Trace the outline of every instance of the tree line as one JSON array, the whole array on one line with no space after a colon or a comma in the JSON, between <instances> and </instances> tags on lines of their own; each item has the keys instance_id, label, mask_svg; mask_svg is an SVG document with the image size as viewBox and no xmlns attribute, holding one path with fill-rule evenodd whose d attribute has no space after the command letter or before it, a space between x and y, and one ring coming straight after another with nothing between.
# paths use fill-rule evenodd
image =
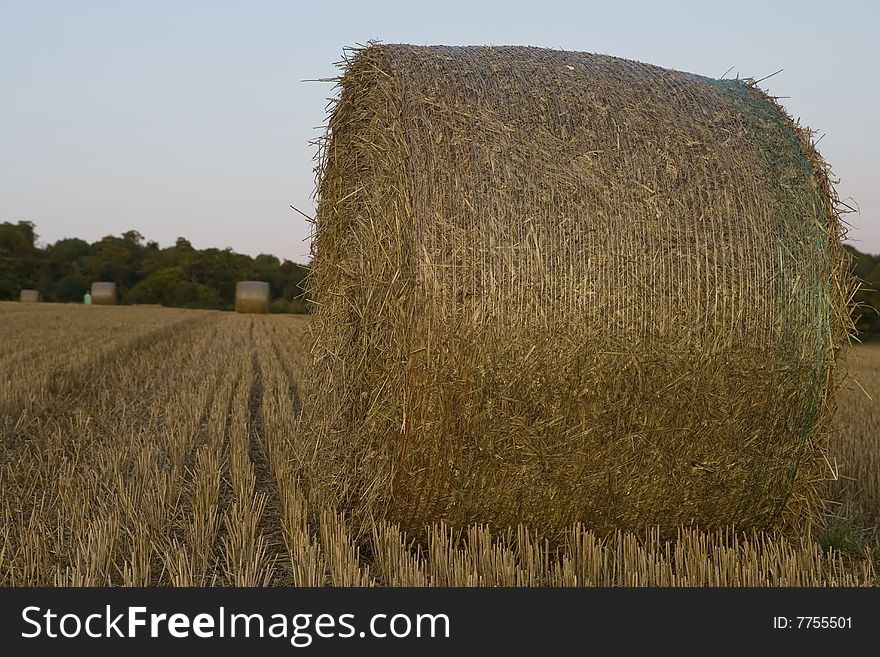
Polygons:
<instances>
[{"instance_id":1,"label":"tree line","mask_svg":"<svg viewBox=\"0 0 880 657\"><path fill-rule=\"evenodd\" d=\"M214 309L233 309L235 283L240 280L261 280L269 283L273 300L271 308L274 312L309 312L302 287L309 267L263 253L254 258L228 249L195 249L187 239L179 237L173 246L161 249L155 241L146 241L140 233L131 229L120 236L107 236L93 243L77 238L65 238L44 247L38 246L34 223L26 221L0 223L0 299L17 299L22 288L38 289L45 301L79 302L93 281L114 281L117 285L122 303L155 303L167 306ZM855 299L854 321L860 333L880 335L880 256L863 253L847 244L852 257L853 271L863 284Z\"/></svg>"},{"instance_id":2,"label":"tree line","mask_svg":"<svg viewBox=\"0 0 880 657\"><path fill-rule=\"evenodd\" d=\"M261 280L269 283L272 297L271 311L308 313L308 304L302 287L309 267L266 254L253 257L226 249L197 249L185 238L179 237L173 246L162 248L155 241L147 241L138 231L130 230L119 236L107 236L93 243L77 238L65 238L42 247L38 245L35 225L28 221L0 223L0 299L19 299L20 289L37 289L45 302L80 302L93 281L112 281L116 283L121 304L160 304L165 306L225 310L234 308L235 283L241 280Z\"/></svg>"},{"instance_id":3,"label":"tree line","mask_svg":"<svg viewBox=\"0 0 880 657\"><path fill-rule=\"evenodd\" d=\"M861 288L854 298L857 305L854 311L854 319L857 330L862 334L880 337L880 255L872 255L861 252L849 245L845 245L853 257L853 272L861 282Z\"/></svg>"}]
</instances>

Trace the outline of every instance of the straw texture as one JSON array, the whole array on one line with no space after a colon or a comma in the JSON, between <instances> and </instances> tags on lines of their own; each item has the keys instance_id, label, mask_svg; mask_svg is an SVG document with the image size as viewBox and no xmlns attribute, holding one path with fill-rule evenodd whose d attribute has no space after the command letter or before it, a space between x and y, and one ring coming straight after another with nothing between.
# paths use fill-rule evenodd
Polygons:
<instances>
[{"instance_id":1,"label":"straw texture","mask_svg":"<svg viewBox=\"0 0 880 657\"><path fill-rule=\"evenodd\" d=\"M29 289L22 289L20 292L20 302L25 303L36 303L40 301L40 295L37 290Z\"/></svg>"},{"instance_id":2,"label":"straw texture","mask_svg":"<svg viewBox=\"0 0 880 657\"><path fill-rule=\"evenodd\" d=\"M268 313L269 309L270 295L270 288L268 283L259 281L241 281L236 284L235 307L236 312L241 313Z\"/></svg>"},{"instance_id":3,"label":"straw texture","mask_svg":"<svg viewBox=\"0 0 880 657\"><path fill-rule=\"evenodd\" d=\"M504 527L524 521L551 539L576 520L600 532L684 525L762 527L809 519L825 476L822 454L833 398L832 371L838 350L848 343L851 286L830 172L811 143L811 136L750 81L716 80L607 56L519 47L429 47L373 45L348 56L320 155L313 269L308 283L316 311L310 328L314 358L308 407L316 479L355 520L382 516L417 534L431 521Z\"/></svg>"},{"instance_id":4,"label":"straw texture","mask_svg":"<svg viewBox=\"0 0 880 657\"><path fill-rule=\"evenodd\" d=\"M115 305L117 302L117 287L115 282L92 282L90 291L92 299L92 304L101 305Z\"/></svg>"}]
</instances>

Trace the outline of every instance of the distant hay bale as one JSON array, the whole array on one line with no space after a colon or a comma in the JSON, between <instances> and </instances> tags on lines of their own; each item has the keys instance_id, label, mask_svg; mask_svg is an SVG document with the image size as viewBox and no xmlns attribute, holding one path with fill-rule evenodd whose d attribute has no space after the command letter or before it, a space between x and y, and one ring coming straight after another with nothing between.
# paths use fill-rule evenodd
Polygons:
<instances>
[{"instance_id":1,"label":"distant hay bale","mask_svg":"<svg viewBox=\"0 0 880 657\"><path fill-rule=\"evenodd\" d=\"M40 294L37 290L29 289L22 289L20 292L20 302L25 303L36 303L40 301Z\"/></svg>"},{"instance_id":2,"label":"distant hay bale","mask_svg":"<svg viewBox=\"0 0 880 657\"><path fill-rule=\"evenodd\" d=\"M117 301L117 287L115 282L93 282L90 289L92 304L98 305L116 305Z\"/></svg>"},{"instance_id":3,"label":"distant hay bale","mask_svg":"<svg viewBox=\"0 0 880 657\"><path fill-rule=\"evenodd\" d=\"M270 289L268 283L259 281L241 281L236 284L235 305L235 311L238 313L258 313L263 314L268 313L270 300Z\"/></svg>"},{"instance_id":4,"label":"distant hay bale","mask_svg":"<svg viewBox=\"0 0 880 657\"><path fill-rule=\"evenodd\" d=\"M577 520L599 531L686 525L756 527L802 522L810 516L825 475L822 454L835 389L832 373L838 351L848 343L850 278L829 170L813 146L810 135L752 82L712 79L602 55L516 47L427 47L375 45L355 52L347 62L319 163L318 204L310 294L315 303L311 332L313 360L307 411L315 457L313 477L355 518L386 518L417 534L431 521L504 527L522 522L551 538Z\"/></svg>"}]
</instances>

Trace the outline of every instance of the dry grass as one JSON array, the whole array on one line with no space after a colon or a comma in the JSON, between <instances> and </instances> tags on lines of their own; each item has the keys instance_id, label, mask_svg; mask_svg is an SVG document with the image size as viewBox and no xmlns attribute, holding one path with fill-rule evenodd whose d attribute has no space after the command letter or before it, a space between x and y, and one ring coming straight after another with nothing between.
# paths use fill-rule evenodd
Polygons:
<instances>
[{"instance_id":1,"label":"dry grass","mask_svg":"<svg viewBox=\"0 0 880 657\"><path fill-rule=\"evenodd\" d=\"M832 442L830 455L840 477L831 486L831 516L845 523L851 522L856 526L876 531L880 528L880 344L870 343L855 349L849 359L850 376L839 397L836 427L837 431Z\"/></svg>"},{"instance_id":2,"label":"dry grass","mask_svg":"<svg viewBox=\"0 0 880 657\"><path fill-rule=\"evenodd\" d=\"M877 566L867 540L845 549L824 549L819 541L754 532L680 530L671 541L651 531L600 536L583 527L569 527L560 546L552 546L522 525L494 531L476 525L457 532L439 523L427 529L423 541L413 542L395 525L376 521L366 537L353 534L344 514L310 475L312 454L306 450L301 424L300 384L308 360L301 341L306 318L130 307L103 310L71 306L0 303L0 361L2 412L0 444L0 585L273 585L510 586L649 585L692 586L878 585ZM836 453L847 461L839 484L836 499L868 520L879 507L876 407L858 390L844 396ZM880 393L880 349L858 349L860 384Z\"/></svg>"},{"instance_id":3,"label":"dry grass","mask_svg":"<svg viewBox=\"0 0 880 657\"><path fill-rule=\"evenodd\" d=\"M195 320L195 315L186 311L167 310L158 313L152 308L127 308L121 313L98 307L54 304L23 305L0 302L3 338L0 342L0 411L5 418L25 422L33 415L24 411L24 406L36 414L42 405L59 400L102 376L105 365L146 341L159 339L176 324Z\"/></svg>"}]
</instances>

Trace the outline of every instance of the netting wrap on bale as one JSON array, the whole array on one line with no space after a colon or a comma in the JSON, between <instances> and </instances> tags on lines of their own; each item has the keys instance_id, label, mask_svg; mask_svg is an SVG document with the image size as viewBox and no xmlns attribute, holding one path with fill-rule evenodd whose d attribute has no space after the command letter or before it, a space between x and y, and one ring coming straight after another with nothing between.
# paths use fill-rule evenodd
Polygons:
<instances>
[{"instance_id":1,"label":"netting wrap on bale","mask_svg":"<svg viewBox=\"0 0 880 657\"><path fill-rule=\"evenodd\" d=\"M37 290L29 289L22 289L20 292L20 302L25 303L35 303L40 301L40 295Z\"/></svg>"},{"instance_id":2,"label":"netting wrap on bale","mask_svg":"<svg viewBox=\"0 0 880 657\"><path fill-rule=\"evenodd\" d=\"M268 283L259 281L241 281L236 284L235 303L235 310L239 313L268 313L270 300L270 288Z\"/></svg>"},{"instance_id":3,"label":"netting wrap on bale","mask_svg":"<svg viewBox=\"0 0 880 657\"><path fill-rule=\"evenodd\" d=\"M374 44L348 57L320 156L311 295L316 304L311 330L314 358L308 419L314 446L314 475L355 518L385 517L416 533L431 521L502 527L524 522L551 537L576 520L600 531L686 524L765 527L808 514L824 474L822 447L832 407L832 369L838 350L848 343L850 282L830 173L811 143L811 136L751 82L716 80L607 56L520 47L426 47Z\"/></svg>"},{"instance_id":4,"label":"netting wrap on bale","mask_svg":"<svg viewBox=\"0 0 880 657\"><path fill-rule=\"evenodd\" d=\"M115 282L94 282L91 285L90 295L91 294L92 303L98 305L115 305L117 302L117 288Z\"/></svg>"}]
</instances>

